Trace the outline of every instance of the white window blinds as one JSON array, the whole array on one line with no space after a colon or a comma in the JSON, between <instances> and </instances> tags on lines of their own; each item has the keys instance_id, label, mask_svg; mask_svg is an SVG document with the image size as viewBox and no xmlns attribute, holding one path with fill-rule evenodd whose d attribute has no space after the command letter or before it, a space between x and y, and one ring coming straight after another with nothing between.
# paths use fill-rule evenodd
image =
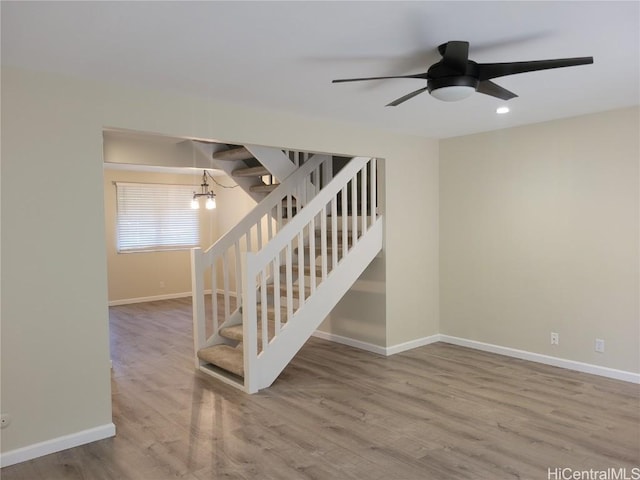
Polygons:
<instances>
[{"instance_id":1,"label":"white window blinds","mask_svg":"<svg viewBox=\"0 0 640 480\"><path fill-rule=\"evenodd\" d=\"M146 184L116 182L117 198L117 252L185 249L199 245L199 212L189 207L193 194L193 187L188 185Z\"/></svg>"}]
</instances>

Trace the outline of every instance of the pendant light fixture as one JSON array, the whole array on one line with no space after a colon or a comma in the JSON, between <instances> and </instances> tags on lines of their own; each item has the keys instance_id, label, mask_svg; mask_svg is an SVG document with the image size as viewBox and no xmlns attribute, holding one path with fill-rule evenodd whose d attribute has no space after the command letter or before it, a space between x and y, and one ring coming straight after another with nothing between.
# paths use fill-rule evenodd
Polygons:
<instances>
[{"instance_id":1,"label":"pendant light fixture","mask_svg":"<svg viewBox=\"0 0 640 480\"><path fill-rule=\"evenodd\" d=\"M209 210L216 208L216 204L215 195L212 190L209 190L209 186L207 182L207 173L205 169L203 172L201 187L201 192L197 194L194 190L193 197L191 203L191 208L196 209L200 209L199 197L206 197L205 208Z\"/></svg>"}]
</instances>

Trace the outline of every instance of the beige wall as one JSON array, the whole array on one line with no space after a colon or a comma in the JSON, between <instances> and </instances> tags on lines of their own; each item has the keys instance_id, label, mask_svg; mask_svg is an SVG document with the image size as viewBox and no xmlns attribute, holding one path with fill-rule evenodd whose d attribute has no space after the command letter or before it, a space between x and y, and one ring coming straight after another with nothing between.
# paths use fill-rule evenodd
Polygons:
<instances>
[{"instance_id":1,"label":"beige wall","mask_svg":"<svg viewBox=\"0 0 640 480\"><path fill-rule=\"evenodd\" d=\"M323 152L376 156L386 158L385 210L388 215L384 259L386 270L386 332L366 337L382 346L438 333L437 253L437 145L435 141L222 104L206 99L116 86L7 68L2 70L2 324L2 409L13 416L12 426L2 430L2 452L111 423L111 406L107 306L107 273L103 184L102 129L112 127L177 136L213 139L238 144L249 143ZM418 212L411 202L420 202ZM366 321L359 330L368 329Z\"/></svg>"},{"instance_id":2,"label":"beige wall","mask_svg":"<svg viewBox=\"0 0 640 480\"><path fill-rule=\"evenodd\" d=\"M439 333L439 313L438 214L438 162L430 159L438 159L438 143L433 141L423 144L423 158L412 156L409 144L402 158L412 159L403 162L387 161L385 165L385 194L387 306L386 315L387 338L386 345L392 346Z\"/></svg>"},{"instance_id":3,"label":"beige wall","mask_svg":"<svg viewBox=\"0 0 640 480\"><path fill-rule=\"evenodd\" d=\"M639 253L639 108L632 108L440 141L440 251L441 333L459 337L634 372L640 372ZM594 352L595 338L605 339L605 354ZM560 345L553 347L549 344L552 330L560 334Z\"/></svg>"},{"instance_id":4,"label":"beige wall","mask_svg":"<svg viewBox=\"0 0 640 480\"><path fill-rule=\"evenodd\" d=\"M385 263L383 258L378 257L371 263L352 287L336 306L318 329L322 332L368 343L378 346L386 347L386 310Z\"/></svg>"},{"instance_id":5,"label":"beige wall","mask_svg":"<svg viewBox=\"0 0 640 480\"><path fill-rule=\"evenodd\" d=\"M191 279L190 250L185 250L123 253L117 253L117 216L116 189L114 182L129 182L179 184L195 184L194 190L198 190L201 178L201 174L173 174L116 170L106 168L104 172L104 181L105 223L108 279L108 298L110 302L120 302L133 299L187 293L191 291ZM209 210L200 208L200 243L203 248L210 246L217 238L216 222L219 209Z\"/></svg>"}]
</instances>

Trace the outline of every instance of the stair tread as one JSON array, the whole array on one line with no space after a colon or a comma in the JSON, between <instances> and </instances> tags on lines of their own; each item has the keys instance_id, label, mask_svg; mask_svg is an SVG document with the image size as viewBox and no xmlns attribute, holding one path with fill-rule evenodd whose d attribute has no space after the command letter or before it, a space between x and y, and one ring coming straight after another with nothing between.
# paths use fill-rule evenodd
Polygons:
<instances>
[{"instance_id":1,"label":"stair tread","mask_svg":"<svg viewBox=\"0 0 640 480\"><path fill-rule=\"evenodd\" d=\"M243 324L233 325L235 326L225 327L219 330L220 335L227 338L241 342L243 341L244 332L243 328ZM268 324L267 328L268 332L268 338L271 339L275 336L275 320L268 320ZM262 333L262 322L258 319L257 332L257 336L259 345L259 349L261 347ZM284 320L281 324L285 324Z\"/></svg>"},{"instance_id":2,"label":"stair tread","mask_svg":"<svg viewBox=\"0 0 640 480\"><path fill-rule=\"evenodd\" d=\"M253 154L244 147L239 147L237 148L232 148L214 153L212 156L213 160L230 161L245 160L249 159L254 158Z\"/></svg>"},{"instance_id":3,"label":"stair tread","mask_svg":"<svg viewBox=\"0 0 640 480\"><path fill-rule=\"evenodd\" d=\"M232 171L232 176L240 177L251 176L262 176L270 174L269 170L263 166L258 166L256 167L252 167L236 169L237 170Z\"/></svg>"},{"instance_id":4,"label":"stair tread","mask_svg":"<svg viewBox=\"0 0 640 480\"><path fill-rule=\"evenodd\" d=\"M267 318L270 320L275 320L275 309L273 306L269 305L267 308ZM287 309L285 306L281 306L281 320L282 322L286 322L287 313ZM262 312L262 308L258 303L257 308L257 314L260 319ZM240 310L242 313L242 306Z\"/></svg>"},{"instance_id":5,"label":"stair tread","mask_svg":"<svg viewBox=\"0 0 640 480\"><path fill-rule=\"evenodd\" d=\"M322 248L321 244L318 241L315 246L315 251L317 257L321 254ZM329 253L333 252L333 247L332 242L327 242L326 251ZM340 241L337 246L337 252L341 252L345 249ZM298 255L299 249L297 246L293 250L296 255ZM308 245L304 250L306 255L309 250ZM352 247L348 243L348 248Z\"/></svg>"},{"instance_id":6,"label":"stair tread","mask_svg":"<svg viewBox=\"0 0 640 480\"><path fill-rule=\"evenodd\" d=\"M331 239L334 231L333 231L328 224L326 232L326 238ZM344 231L341 229L336 230L338 240L342 242L342 238ZM320 230L316 230L315 234L315 238L320 239L322 238L322 233ZM351 242L352 240L352 231L350 230L346 232L348 241ZM361 236L361 230L358 231L358 236Z\"/></svg>"},{"instance_id":7,"label":"stair tread","mask_svg":"<svg viewBox=\"0 0 640 480\"><path fill-rule=\"evenodd\" d=\"M298 294L300 291L300 287L297 283L292 285L292 290L294 294ZM286 292L287 288L286 284L281 283L280 286L280 293L282 294ZM309 285L305 283L304 290L307 295L311 292L311 288ZM276 289L275 288L273 284L268 284L267 287L268 291L272 292Z\"/></svg>"},{"instance_id":8,"label":"stair tread","mask_svg":"<svg viewBox=\"0 0 640 480\"><path fill-rule=\"evenodd\" d=\"M219 332L221 336L234 340L241 341L243 340L243 324L239 324L230 327L226 327L222 328Z\"/></svg>"},{"instance_id":9,"label":"stair tread","mask_svg":"<svg viewBox=\"0 0 640 480\"><path fill-rule=\"evenodd\" d=\"M260 193L269 193L276 189L279 185L279 184L275 183L277 184L262 184L251 186L249 189L250 191Z\"/></svg>"},{"instance_id":10,"label":"stair tread","mask_svg":"<svg viewBox=\"0 0 640 480\"><path fill-rule=\"evenodd\" d=\"M200 359L206 362L217 366L223 369L242 377L244 376L244 359L242 349L238 349L227 345L216 345L204 348L199 350L197 354Z\"/></svg>"},{"instance_id":11,"label":"stair tread","mask_svg":"<svg viewBox=\"0 0 640 480\"><path fill-rule=\"evenodd\" d=\"M320 276L322 272L322 266L316 262L315 269L316 276ZM299 267L296 261L292 266L292 274L297 275L299 271ZM311 274L311 269L310 265L305 265L303 270L307 276ZM284 264L280 269L281 274L286 274L286 267Z\"/></svg>"}]
</instances>

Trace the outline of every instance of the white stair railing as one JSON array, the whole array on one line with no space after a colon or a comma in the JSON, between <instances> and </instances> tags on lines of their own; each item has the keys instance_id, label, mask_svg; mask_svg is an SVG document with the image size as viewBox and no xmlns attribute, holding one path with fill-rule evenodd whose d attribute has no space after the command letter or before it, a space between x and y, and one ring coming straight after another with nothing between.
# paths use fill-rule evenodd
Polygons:
<instances>
[{"instance_id":1,"label":"white stair railing","mask_svg":"<svg viewBox=\"0 0 640 480\"><path fill-rule=\"evenodd\" d=\"M376 238L369 249L375 255L380 248L382 235L381 222L377 222L376 160L372 158L355 157L318 194L261 249L244 253L245 262L242 271L243 311L243 336L245 388L250 394L270 384L290 358L305 341L310 330L307 326L298 328L299 314L317 293L324 292L323 301L337 297L325 294L336 284L341 296L350 285L343 282L328 282L334 272L349 261L348 256L359 244L367 242L368 231L375 230ZM299 335L284 342L279 337L297 330ZM267 311L273 311L275 319L269 320ZM258 338L258 323L260 323L261 338ZM286 323L283 319L282 309L286 311ZM269 366L264 363L273 359ZM259 309L261 317L256 317ZM320 249L315 248L319 241Z\"/></svg>"},{"instance_id":2,"label":"white stair railing","mask_svg":"<svg viewBox=\"0 0 640 480\"><path fill-rule=\"evenodd\" d=\"M325 155L312 155L292 174L282 182L279 187L266 197L234 227L225 234L211 247L205 251L200 248L192 248L191 253L194 337L195 352L204 347L218 343L230 343L218 334L219 330L232 322L239 323L240 319L239 309L242 304L242 253L259 251L276 236L277 232L318 193L326 181L327 175L321 173L330 170L332 157ZM205 293L205 279L209 281L211 293L211 304L206 306ZM223 308L219 308L218 292L222 293ZM200 367L200 361L196 358L196 367ZM269 270L268 275L278 274ZM232 300L236 296L235 306ZM221 317L219 310L223 312Z\"/></svg>"}]
</instances>

